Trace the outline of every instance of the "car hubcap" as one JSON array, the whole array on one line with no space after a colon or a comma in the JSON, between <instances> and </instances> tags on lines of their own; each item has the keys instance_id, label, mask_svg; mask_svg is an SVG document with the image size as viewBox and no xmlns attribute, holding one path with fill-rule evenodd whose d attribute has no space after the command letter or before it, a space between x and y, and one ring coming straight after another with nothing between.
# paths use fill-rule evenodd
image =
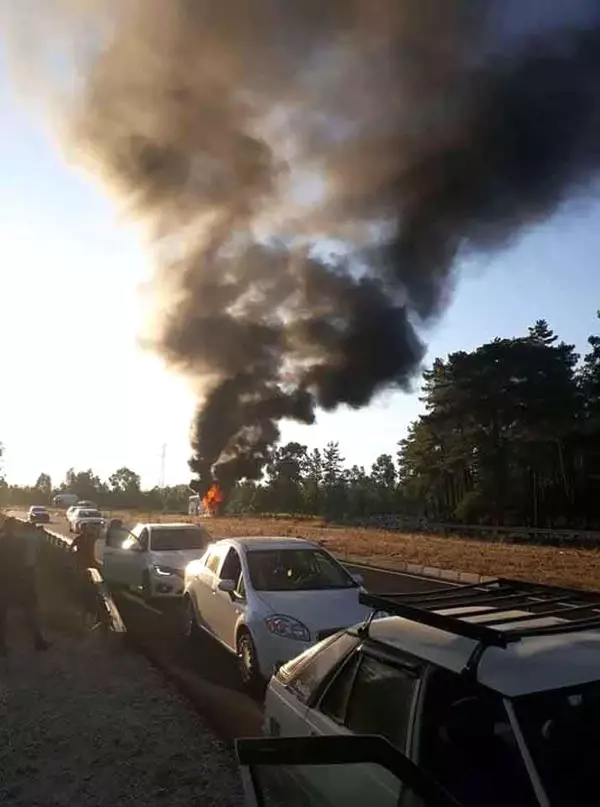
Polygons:
<instances>
[{"instance_id":1,"label":"car hubcap","mask_svg":"<svg viewBox=\"0 0 600 807\"><path fill-rule=\"evenodd\" d=\"M253 651L250 640L245 636L240 637L238 651L242 674L244 681L248 681L252 676L254 664Z\"/></svg>"}]
</instances>

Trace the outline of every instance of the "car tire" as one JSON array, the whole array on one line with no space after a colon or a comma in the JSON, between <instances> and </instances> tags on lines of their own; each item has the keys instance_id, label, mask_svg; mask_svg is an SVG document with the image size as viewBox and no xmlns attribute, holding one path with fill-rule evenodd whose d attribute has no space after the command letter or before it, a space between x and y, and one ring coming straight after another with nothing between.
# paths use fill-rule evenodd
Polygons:
<instances>
[{"instance_id":1,"label":"car tire","mask_svg":"<svg viewBox=\"0 0 600 807\"><path fill-rule=\"evenodd\" d=\"M150 576L149 571L144 571L142 579L142 596L144 600L148 602L152 599L152 588Z\"/></svg>"},{"instance_id":2,"label":"car tire","mask_svg":"<svg viewBox=\"0 0 600 807\"><path fill-rule=\"evenodd\" d=\"M239 673L243 686L252 692L256 691L260 684L261 678L257 651L250 631L246 628L241 628L237 634L236 643L236 655Z\"/></svg>"},{"instance_id":3,"label":"car tire","mask_svg":"<svg viewBox=\"0 0 600 807\"><path fill-rule=\"evenodd\" d=\"M182 634L185 641L190 642L198 638L199 630L195 610L190 596L186 595L183 599L182 616Z\"/></svg>"}]
</instances>

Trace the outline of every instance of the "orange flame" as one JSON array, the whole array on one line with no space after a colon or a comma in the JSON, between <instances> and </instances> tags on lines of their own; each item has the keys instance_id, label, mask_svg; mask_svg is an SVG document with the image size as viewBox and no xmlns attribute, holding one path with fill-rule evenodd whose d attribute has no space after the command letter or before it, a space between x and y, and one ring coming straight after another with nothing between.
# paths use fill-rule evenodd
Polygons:
<instances>
[{"instance_id":1,"label":"orange flame","mask_svg":"<svg viewBox=\"0 0 600 807\"><path fill-rule=\"evenodd\" d=\"M220 504L222 503L224 498L223 493L220 487L216 482L209 489L202 500L205 510L212 516L217 515Z\"/></svg>"}]
</instances>

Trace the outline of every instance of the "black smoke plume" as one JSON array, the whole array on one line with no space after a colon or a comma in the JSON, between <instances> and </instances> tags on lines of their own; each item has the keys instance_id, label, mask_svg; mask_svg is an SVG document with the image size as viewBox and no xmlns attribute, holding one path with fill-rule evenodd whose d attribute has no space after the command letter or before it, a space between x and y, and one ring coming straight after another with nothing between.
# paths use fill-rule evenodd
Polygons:
<instances>
[{"instance_id":1,"label":"black smoke plume","mask_svg":"<svg viewBox=\"0 0 600 807\"><path fill-rule=\"evenodd\" d=\"M193 431L192 467L207 488L214 477L227 487L241 477L258 478L283 418L312 423L316 408L363 407L382 389L408 388L425 352L419 334L442 313L452 293L456 262L468 252L500 248L528 227L545 219L573 194L588 190L600 164L600 14L595 3L570 3L578 18L550 21L553 3L446 0L127 0L91 3L44 0L35 19L52 19L45 39L71 49L80 74L67 93L70 144L127 202L130 212L150 226L165 311L153 345L169 363L196 380L200 401Z\"/></svg>"}]
</instances>

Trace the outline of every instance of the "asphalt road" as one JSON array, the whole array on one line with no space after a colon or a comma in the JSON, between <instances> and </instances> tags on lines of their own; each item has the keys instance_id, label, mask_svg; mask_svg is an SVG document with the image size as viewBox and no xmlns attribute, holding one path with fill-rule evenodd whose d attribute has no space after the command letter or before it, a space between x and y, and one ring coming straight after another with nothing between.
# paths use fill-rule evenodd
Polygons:
<instances>
[{"instance_id":1,"label":"asphalt road","mask_svg":"<svg viewBox=\"0 0 600 807\"><path fill-rule=\"evenodd\" d=\"M249 697L240 685L233 656L209 637L202 637L192 644L185 642L181 634L179 602L173 600L155 601L149 605L134 593L126 592L115 595L115 600L125 623L131 640L155 658L159 657L167 668L175 666L186 681L187 688L194 691L195 699L203 702L210 713L209 718L226 737L251 736L260 733L262 714L260 702ZM372 592L401 593L416 592L445 588L452 584L418 576L360 565L348 565L350 571L362 573L365 587ZM49 530L69 536L68 523L64 517L54 517L52 523L46 526ZM26 513L14 511L22 519Z\"/></svg>"}]
</instances>

